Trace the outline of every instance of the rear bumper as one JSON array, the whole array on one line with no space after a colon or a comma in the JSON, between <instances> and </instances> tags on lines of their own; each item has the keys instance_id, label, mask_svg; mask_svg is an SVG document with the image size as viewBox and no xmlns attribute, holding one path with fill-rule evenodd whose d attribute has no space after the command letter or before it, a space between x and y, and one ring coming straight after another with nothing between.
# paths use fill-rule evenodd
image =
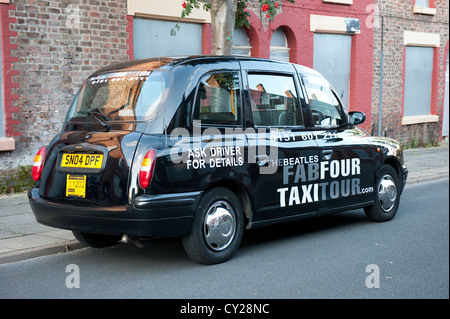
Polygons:
<instances>
[{"instance_id":1,"label":"rear bumper","mask_svg":"<svg viewBox=\"0 0 450 319\"><path fill-rule=\"evenodd\" d=\"M50 201L40 197L38 188L29 189L28 195L31 207L37 221L42 224L53 227L89 233L117 235L126 234L132 236L182 236L189 233L196 208L202 192L193 192L177 194L157 195L142 195L137 197L131 205L115 206L97 206L93 204L85 204Z\"/></svg>"}]
</instances>

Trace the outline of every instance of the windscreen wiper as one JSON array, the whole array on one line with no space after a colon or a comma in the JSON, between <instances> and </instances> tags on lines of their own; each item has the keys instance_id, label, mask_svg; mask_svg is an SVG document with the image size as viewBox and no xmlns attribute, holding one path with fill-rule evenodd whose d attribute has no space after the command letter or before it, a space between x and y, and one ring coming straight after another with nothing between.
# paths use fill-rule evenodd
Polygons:
<instances>
[{"instance_id":1,"label":"windscreen wiper","mask_svg":"<svg viewBox=\"0 0 450 319\"><path fill-rule=\"evenodd\" d=\"M102 121L101 117L104 116L100 113L95 111L95 110L91 110L87 113L90 115L94 118L104 127L105 127L107 133L108 132L111 130L111 126Z\"/></svg>"}]
</instances>

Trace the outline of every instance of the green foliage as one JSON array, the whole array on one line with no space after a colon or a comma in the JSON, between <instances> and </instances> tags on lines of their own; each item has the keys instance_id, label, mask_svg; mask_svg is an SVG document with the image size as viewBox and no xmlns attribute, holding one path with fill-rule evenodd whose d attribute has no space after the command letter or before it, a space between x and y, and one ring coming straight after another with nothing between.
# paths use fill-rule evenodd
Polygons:
<instances>
[{"instance_id":1,"label":"green foliage","mask_svg":"<svg viewBox=\"0 0 450 319\"><path fill-rule=\"evenodd\" d=\"M20 166L17 170L7 175L10 175L5 177L7 178L1 180L0 187L0 194L21 192L25 191L34 186L34 182L31 176L31 171L32 165L28 165L26 166Z\"/></svg>"},{"instance_id":2,"label":"green foliage","mask_svg":"<svg viewBox=\"0 0 450 319\"><path fill-rule=\"evenodd\" d=\"M402 145L404 149L426 148L434 147L438 147L440 144L438 140L434 139L432 141L428 142L419 140L419 138L418 137L414 137L410 140L409 140L407 144Z\"/></svg>"},{"instance_id":3,"label":"green foliage","mask_svg":"<svg viewBox=\"0 0 450 319\"><path fill-rule=\"evenodd\" d=\"M250 27L250 23L248 19L250 17L250 13L244 9L247 9L248 0L237 0L237 7L235 21L235 28L243 27L248 28ZM262 12L264 13L264 17L272 21L277 14L279 8L282 4L283 0L278 1L272 0L259 0ZM198 0L185 0L182 5L183 9L181 15L180 20L186 17L191 13L194 8L199 9L202 4L203 10L210 11L211 7L211 3ZM179 31L180 27L178 23L176 23L175 27L171 29L170 35L172 36L176 35L176 32ZM295 3L295 0L284 0L285 1L291 3Z\"/></svg>"},{"instance_id":4,"label":"green foliage","mask_svg":"<svg viewBox=\"0 0 450 319\"><path fill-rule=\"evenodd\" d=\"M280 5L280 1L270 0L259 0L259 1L261 5L261 9L263 12L266 18L267 18L271 21L273 21L273 20L277 14L278 9ZM287 2L292 3L296 2L293 0L284 0Z\"/></svg>"},{"instance_id":5,"label":"green foliage","mask_svg":"<svg viewBox=\"0 0 450 319\"><path fill-rule=\"evenodd\" d=\"M196 0L187 0L182 3L183 11L182 9L180 20L186 17L191 13L194 8L198 9L200 8L200 4L201 2L203 6L203 10L208 11L209 11L211 7L211 3L203 2ZM176 23L175 27L171 29L171 33L170 31L171 36L177 35L176 34L176 32L179 31L180 27L178 23Z\"/></svg>"},{"instance_id":6,"label":"green foliage","mask_svg":"<svg viewBox=\"0 0 450 319\"><path fill-rule=\"evenodd\" d=\"M235 23L235 29L236 29L242 26L243 27L248 28L250 27L250 23L248 20L249 16L250 18L250 13L244 10L247 8L247 2L242 0L238 0L237 3L237 7Z\"/></svg>"},{"instance_id":7,"label":"green foliage","mask_svg":"<svg viewBox=\"0 0 450 319\"><path fill-rule=\"evenodd\" d=\"M411 148L415 148L419 147L419 141L417 137L415 137L411 140L410 147Z\"/></svg>"}]
</instances>

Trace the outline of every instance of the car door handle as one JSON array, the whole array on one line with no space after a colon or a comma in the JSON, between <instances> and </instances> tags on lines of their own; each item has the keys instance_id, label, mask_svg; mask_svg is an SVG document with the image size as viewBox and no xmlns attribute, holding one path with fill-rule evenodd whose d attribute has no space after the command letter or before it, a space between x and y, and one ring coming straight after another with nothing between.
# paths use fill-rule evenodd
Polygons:
<instances>
[{"instance_id":1,"label":"car door handle","mask_svg":"<svg viewBox=\"0 0 450 319\"><path fill-rule=\"evenodd\" d=\"M332 156L333 152L332 150L326 150L322 151L322 159L325 160L330 160Z\"/></svg>"},{"instance_id":2,"label":"car door handle","mask_svg":"<svg viewBox=\"0 0 450 319\"><path fill-rule=\"evenodd\" d=\"M259 156L255 156L256 162L258 166L262 166L266 165L269 161L269 156L267 155L257 155Z\"/></svg>"}]
</instances>

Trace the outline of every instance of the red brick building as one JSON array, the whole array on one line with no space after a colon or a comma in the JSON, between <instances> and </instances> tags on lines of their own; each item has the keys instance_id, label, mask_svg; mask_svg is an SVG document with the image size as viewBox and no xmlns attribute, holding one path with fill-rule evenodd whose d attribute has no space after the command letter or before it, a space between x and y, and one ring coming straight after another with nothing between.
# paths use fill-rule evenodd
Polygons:
<instances>
[{"instance_id":1,"label":"red brick building","mask_svg":"<svg viewBox=\"0 0 450 319\"><path fill-rule=\"evenodd\" d=\"M129 36L127 14L127 4L125 0L105 0L101 1L89 0L78 1L64 0L0 0L0 35L1 40L0 53L2 62L0 76L0 182L0 187L15 186L18 168L32 164L36 149L48 143L54 135L60 131L66 110L82 81L95 70L108 64L128 60Z\"/></svg>"},{"instance_id":2,"label":"red brick building","mask_svg":"<svg viewBox=\"0 0 450 319\"><path fill-rule=\"evenodd\" d=\"M374 30L374 73L373 80L372 111L373 133L377 134L380 128L380 135L393 137L401 141L404 145L421 146L438 143L443 137L448 138L449 115L448 110L448 63L449 41L449 0L444 0L377 0L378 20ZM382 86L380 84L380 75L384 78ZM383 54L383 68L380 67ZM382 98L380 101L380 87L382 91ZM378 121L381 113L381 122Z\"/></svg>"},{"instance_id":3,"label":"red brick building","mask_svg":"<svg viewBox=\"0 0 450 319\"><path fill-rule=\"evenodd\" d=\"M211 52L211 30L209 13L197 9L181 23L176 36L171 36L170 31L180 16L182 0L151 1L139 0L0 0L1 55L2 65L0 81L0 185L7 182L18 167L31 164L36 151L48 142L61 128L66 110L81 83L89 74L103 66L130 59L169 55L207 54ZM363 127L370 132L377 133L378 113L380 29L375 22L380 11L390 11L390 1L360 0L296 0L294 4L283 2L274 20L270 22L261 10L259 1L251 0L249 6L251 28L235 30L233 53L289 61L318 69L335 86L348 110L359 110L366 113L367 119ZM397 67L403 63L403 54L392 56L392 66L387 48L390 34L385 24L386 50L385 82L383 95L383 132L394 137L405 137L404 128L401 124L401 99L397 100L399 93L392 93L390 80L402 82L402 70ZM440 20L444 11L448 20L448 0L430 1L438 13L429 20ZM439 70L437 92L443 96L443 54L440 49L436 65ZM439 95L435 109L440 121L443 106ZM448 26L447 33L441 31L441 49L445 47L445 35L448 49ZM429 138L440 138L438 129L431 129ZM403 46L392 50L402 52ZM396 27L389 24L389 31Z\"/></svg>"},{"instance_id":4,"label":"red brick building","mask_svg":"<svg viewBox=\"0 0 450 319\"><path fill-rule=\"evenodd\" d=\"M316 0L310 1L298 0L293 4L286 2L280 5L277 16L271 23L261 10L260 1L249 1L248 10L250 14L250 28L236 31L234 37L235 53L257 57L281 59L315 68L322 72L342 94L343 99L348 109L364 111L368 117L365 128L370 130L373 56L373 23L369 23L374 13L374 0ZM163 4L159 9L152 5L136 2L128 9L129 21L133 24L134 36L133 57L137 58L180 53L184 50L175 48L177 45L189 48L189 53L200 54L210 54L212 48L211 41L211 31L207 16L189 16L188 23L181 25L181 32L186 32L169 39L166 43L161 38L168 34L179 14L176 8L182 1L173 0ZM160 44L161 50L152 53L156 41ZM144 35L153 40L146 43L139 41ZM330 50L330 46L340 46L343 50ZM157 34L153 34L152 29L161 31ZM168 47L175 47L173 51L167 51Z\"/></svg>"}]
</instances>

